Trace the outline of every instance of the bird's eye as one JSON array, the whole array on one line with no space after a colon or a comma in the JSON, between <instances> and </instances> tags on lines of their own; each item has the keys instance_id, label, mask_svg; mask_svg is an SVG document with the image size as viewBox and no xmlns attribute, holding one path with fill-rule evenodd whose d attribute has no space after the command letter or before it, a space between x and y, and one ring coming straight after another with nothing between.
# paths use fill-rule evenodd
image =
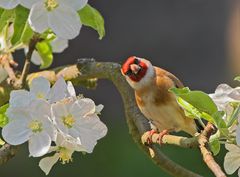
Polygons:
<instances>
[{"instance_id":1,"label":"bird's eye","mask_svg":"<svg viewBox=\"0 0 240 177\"><path fill-rule=\"evenodd\" d=\"M138 60L140 59L135 58L134 63L135 64L137 64L138 65L140 61Z\"/></svg>"},{"instance_id":2,"label":"bird's eye","mask_svg":"<svg viewBox=\"0 0 240 177\"><path fill-rule=\"evenodd\" d=\"M132 74L132 71L130 69L124 74L128 76Z\"/></svg>"}]
</instances>

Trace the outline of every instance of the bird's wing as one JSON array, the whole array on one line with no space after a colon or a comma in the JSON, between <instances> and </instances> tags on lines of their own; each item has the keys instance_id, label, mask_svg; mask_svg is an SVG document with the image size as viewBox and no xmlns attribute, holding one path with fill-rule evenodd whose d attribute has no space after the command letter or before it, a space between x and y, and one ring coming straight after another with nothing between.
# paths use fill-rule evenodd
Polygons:
<instances>
[{"instance_id":1,"label":"bird's wing","mask_svg":"<svg viewBox=\"0 0 240 177\"><path fill-rule=\"evenodd\" d=\"M157 67L155 67L156 75L160 77L162 77L166 76L173 81L174 85L179 88L183 88L184 86L183 84L176 76L169 72L161 68Z\"/></svg>"},{"instance_id":2,"label":"bird's wing","mask_svg":"<svg viewBox=\"0 0 240 177\"><path fill-rule=\"evenodd\" d=\"M176 87L181 88L185 87L184 86L183 84L176 76L171 73L167 71L166 72L166 76L167 76L173 81L176 86Z\"/></svg>"}]
</instances>

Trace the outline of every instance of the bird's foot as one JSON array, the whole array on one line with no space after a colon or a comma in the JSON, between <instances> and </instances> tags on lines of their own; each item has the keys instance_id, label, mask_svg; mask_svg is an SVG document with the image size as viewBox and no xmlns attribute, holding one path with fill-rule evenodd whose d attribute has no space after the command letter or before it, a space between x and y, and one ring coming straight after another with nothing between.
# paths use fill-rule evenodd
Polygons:
<instances>
[{"instance_id":1,"label":"bird's foot","mask_svg":"<svg viewBox=\"0 0 240 177\"><path fill-rule=\"evenodd\" d=\"M170 130L169 129L165 129L159 133L157 140L157 141L161 146L163 143L162 138L164 137L162 136L169 134Z\"/></svg>"},{"instance_id":2,"label":"bird's foot","mask_svg":"<svg viewBox=\"0 0 240 177\"><path fill-rule=\"evenodd\" d=\"M148 145L152 144L152 137L154 134L158 134L158 132L157 131L152 129L152 130L145 132L143 136L142 137L142 143Z\"/></svg>"}]
</instances>

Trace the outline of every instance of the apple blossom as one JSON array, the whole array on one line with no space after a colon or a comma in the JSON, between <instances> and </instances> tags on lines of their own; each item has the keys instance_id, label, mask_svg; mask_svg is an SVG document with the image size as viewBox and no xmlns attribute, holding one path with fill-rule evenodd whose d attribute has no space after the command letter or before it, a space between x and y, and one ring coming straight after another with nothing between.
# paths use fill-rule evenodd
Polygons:
<instances>
[{"instance_id":1,"label":"apple blossom","mask_svg":"<svg viewBox=\"0 0 240 177\"><path fill-rule=\"evenodd\" d=\"M28 105L28 109L23 110L20 108L12 109L13 112L9 115L11 121L7 125L3 127L2 131L2 135L5 141L13 145L18 145L23 143L27 141L29 142L29 148L30 156L37 157L41 156L47 153L50 147L52 141L56 140L56 129L53 124L51 120L51 111L49 103L47 101L38 99L39 100L34 100Z\"/></svg>"}]
</instances>

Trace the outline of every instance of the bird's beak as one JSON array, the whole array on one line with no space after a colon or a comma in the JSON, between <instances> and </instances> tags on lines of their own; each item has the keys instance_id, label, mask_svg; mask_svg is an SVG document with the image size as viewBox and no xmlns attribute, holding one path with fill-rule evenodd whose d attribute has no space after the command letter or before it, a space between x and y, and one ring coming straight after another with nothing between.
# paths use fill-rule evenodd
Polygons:
<instances>
[{"instance_id":1,"label":"bird's beak","mask_svg":"<svg viewBox=\"0 0 240 177\"><path fill-rule=\"evenodd\" d=\"M131 64L130 67L131 71L135 74L139 74L138 73L141 69L141 67L139 65L135 64Z\"/></svg>"}]
</instances>

